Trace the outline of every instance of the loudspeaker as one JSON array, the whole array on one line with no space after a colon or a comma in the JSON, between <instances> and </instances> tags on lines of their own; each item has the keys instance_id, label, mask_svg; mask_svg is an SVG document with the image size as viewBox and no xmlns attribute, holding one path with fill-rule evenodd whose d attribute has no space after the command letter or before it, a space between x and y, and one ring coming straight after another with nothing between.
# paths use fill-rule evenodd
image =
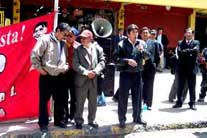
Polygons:
<instances>
[{"instance_id":1,"label":"loudspeaker","mask_svg":"<svg viewBox=\"0 0 207 138\"><path fill-rule=\"evenodd\" d=\"M110 36L112 33L112 29L113 31L111 23L107 20L103 18L98 18L94 20L91 24L92 30L97 37L105 38Z\"/></svg>"}]
</instances>

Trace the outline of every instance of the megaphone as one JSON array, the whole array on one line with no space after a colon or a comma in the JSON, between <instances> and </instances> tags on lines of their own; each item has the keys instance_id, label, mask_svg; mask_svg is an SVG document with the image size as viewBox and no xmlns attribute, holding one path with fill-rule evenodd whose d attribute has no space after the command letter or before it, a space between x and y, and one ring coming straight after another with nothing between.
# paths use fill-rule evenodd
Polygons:
<instances>
[{"instance_id":1,"label":"megaphone","mask_svg":"<svg viewBox=\"0 0 207 138\"><path fill-rule=\"evenodd\" d=\"M111 35L112 33L112 27L111 23L107 20L103 18L98 18L94 20L91 24L92 30L97 37L105 38Z\"/></svg>"}]
</instances>

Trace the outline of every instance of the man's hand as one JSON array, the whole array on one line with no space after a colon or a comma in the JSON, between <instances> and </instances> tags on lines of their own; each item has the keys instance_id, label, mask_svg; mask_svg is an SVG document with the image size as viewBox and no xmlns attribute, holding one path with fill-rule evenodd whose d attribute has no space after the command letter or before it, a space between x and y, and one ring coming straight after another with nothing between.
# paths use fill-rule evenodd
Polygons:
<instances>
[{"instance_id":1,"label":"man's hand","mask_svg":"<svg viewBox=\"0 0 207 138\"><path fill-rule=\"evenodd\" d=\"M97 74L93 71L89 71L88 75L87 75L89 79L93 79L96 75Z\"/></svg>"},{"instance_id":2,"label":"man's hand","mask_svg":"<svg viewBox=\"0 0 207 138\"><path fill-rule=\"evenodd\" d=\"M137 62L136 61L132 59L128 59L128 64L133 67L136 67L137 66Z\"/></svg>"},{"instance_id":3,"label":"man's hand","mask_svg":"<svg viewBox=\"0 0 207 138\"><path fill-rule=\"evenodd\" d=\"M141 44L139 44L137 48L138 50L138 51L142 52L144 49L143 45Z\"/></svg>"},{"instance_id":4,"label":"man's hand","mask_svg":"<svg viewBox=\"0 0 207 138\"><path fill-rule=\"evenodd\" d=\"M41 75L47 75L47 72L43 70L37 70L39 71Z\"/></svg>"}]
</instances>

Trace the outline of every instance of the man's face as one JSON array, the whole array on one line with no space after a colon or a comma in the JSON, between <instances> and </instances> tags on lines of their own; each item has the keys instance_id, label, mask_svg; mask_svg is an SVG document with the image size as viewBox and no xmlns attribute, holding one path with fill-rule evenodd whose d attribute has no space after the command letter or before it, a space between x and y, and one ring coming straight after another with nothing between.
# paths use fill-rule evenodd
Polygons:
<instances>
[{"instance_id":1,"label":"man's face","mask_svg":"<svg viewBox=\"0 0 207 138\"><path fill-rule=\"evenodd\" d=\"M150 37L153 41L154 40L156 39L156 34L151 34Z\"/></svg>"},{"instance_id":2,"label":"man's face","mask_svg":"<svg viewBox=\"0 0 207 138\"><path fill-rule=\"evenodd\" d=\"M43 35L47 33L47 27L42 25L40 25L36 27L34 31L33 36L34 37L37 39L41 37Z\"/></svg>"},{"instance_id":3,"label":"man's face","mask_svg":"<svg viewBox=\"0 0 207 138\"><path fill-rule=\"evenodd\" d=\"M142 39L145 40L149 39L150 34L149 31L150 30L143 30L141 34Z\"/></svg>"},{"instance_id":4,"label":"man's face","mask_svg":"<svg viewBox=\"0 0 207 138\"><path fill-rule=\"evenodd\" d=\"M81 37L81 44L84 46L88 46L91 41L91 38L87 37Z\"/></svg>"},{"instance_id":5,"label":"man's face","mask_svg":"<svg viewBox=\"0 0 207 138\"><path fill-rule=\"evenodd\" d=\"M63 31L57 30L56 35L56 36L59 41L66 40L67 36L71 33L68 31Z\"/></svg>"},{"instance_id":6,"label":"man's face","mask_svg":"<svg viewBox=\"0 0 207 138\"><path fill-rule=\"evenodd\" d=\"M190 32L186 32L185 35L186 40L191 40L193 38L193 34Z\"/></svg>"},{"instance_id":7,"label":"man's face","mask_svg":"<svg viewBox=\"0 0 207 138\"><path fill-rule=\"evenodd\" d=\"M68 33L70 34L66 37L66 41L70 43L74 42L76 40L76 36L72 33Z\"/></svg>"},{"instance_id":8,"label":"man's face","mask_svg":"<svg viewBox=\"0 0 207 138\"><path fill-rule=\"evenodd\" d=\"M137 29L133 29L133 30L129 32L128 37L131 41L135 41L137 39L138 35L138 30Z\"/></svg>"}]
</instances>

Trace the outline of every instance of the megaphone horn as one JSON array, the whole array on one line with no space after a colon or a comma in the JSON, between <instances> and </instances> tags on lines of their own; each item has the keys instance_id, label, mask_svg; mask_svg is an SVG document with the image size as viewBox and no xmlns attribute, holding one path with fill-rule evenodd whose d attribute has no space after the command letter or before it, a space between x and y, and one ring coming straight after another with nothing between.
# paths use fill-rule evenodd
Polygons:
<instances>
[{"instance_id":1,"label":"megaphone horn","mask_svg":"<svg viewBox=\"0 0 207 138\"><path fill-rule=\"evenodd\" d=\"M92 30L97 37L105 38L110 36L112 33L112 27L111 23L107 20L103 18L98 18L94 20L91 24Z\"/></svg>"}]
</instances>

